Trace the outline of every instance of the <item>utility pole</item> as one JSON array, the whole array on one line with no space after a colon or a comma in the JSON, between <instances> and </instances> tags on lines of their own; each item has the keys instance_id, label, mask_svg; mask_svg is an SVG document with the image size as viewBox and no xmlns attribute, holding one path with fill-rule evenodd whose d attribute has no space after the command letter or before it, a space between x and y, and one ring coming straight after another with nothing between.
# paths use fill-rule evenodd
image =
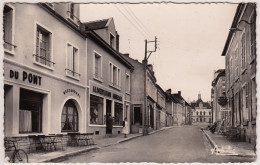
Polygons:
<instances>
[{"instance_id":1,"label":"utility pole","mask_svg":"<svg viewBox=\"0 0 260 165\"><path fill-rule=\"evenodd\" d=\"M143 136L147 135L148 133L148 125L149 127L148 118L149 116L147 106L147 80L146 82L147 76L147 69L148 59L153 52L156 52L157 48L157 39L156 36L154 41L149 41L145 40L145 56L143 61L144 69L144 99L143 116L143 131L142 129ZM155 45L154 50L147 50L147 47L148 43L154 43ZM147 56L148 52L149 54L147 58Z\"/></svg>"}]
</instances>

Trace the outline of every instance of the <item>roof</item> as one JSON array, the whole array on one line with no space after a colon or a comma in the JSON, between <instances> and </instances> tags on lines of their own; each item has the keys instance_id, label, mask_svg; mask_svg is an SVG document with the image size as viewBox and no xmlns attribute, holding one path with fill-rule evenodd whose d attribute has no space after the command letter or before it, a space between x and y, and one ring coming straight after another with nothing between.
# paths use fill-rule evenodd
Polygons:
<instances>
[{"instance_id":1,"label":"roof","mask_svg":"<svg viewBox=\"0 0 260 165\"><path fill-rule=\"evenodd\" d=\"M98 45L109 53L121 62L130 69L134 69L134 66L122 56L122 54L114 49L105 41L96 33L93 31L85 31L85 35L87 35L87 37L98 44Z\"/></svg>"},{"instance_id":2,"label":"roof","mask_svg":"<svg viewBox=\"0 0 260 165\"><path fill-rule=\"evenodd\" d=\"M218 74L216 78L212 81L212 86L215 86L218 81L220 77L224 77L225 75L225 69L222 69L215 72L218 72Z\"/></svg>"},{"instance_id":3,"label":"roof","mask_svg":"<svg viewBox=\"0 0 260 165\"><path fill-rule=\"evenodd\" d=\"M236 11L231 27L226 41L224 48L222 52L222 56L225 56L228 50L230 43L235 31L237 30L230 30L232 29L236 29L239 22L240 17L242 13L243 9L245 5L244 3L240 3L237 8Z\"/></svg>"},{"instance_id":4,"label":"roof","mask_svg":"<svg viewBox=\"0 0 260 165\"><path fill-rule=\"evenodd\" d=\"M172 94L172 96L176 101L177 99L177 103L183 104L183 99L185 101L182 96L181 96L178 94Z\"/></svg>"},{"instance_id":5,"label":"roof","mask_svg":"<svg viewBox=\"0 0 260 165\"><path fill-rule=\"evenodd\" d=\"M109 24L112 19L113 18L107 18L109 19L105 19L88 22L82 24L86 25L85 26L85 30L93 30L102 29L108 27Z\"/></svg>"},{"instance_id":6,"label":"roof","mask_svg":"<svg viewBox=\"0 0 260 165\"><path fill-rule=\"evenodd\" d=\"M205 106L207 109L211 109L211 105L207 102L203 102L203 100L199 98L196 102L191 103L191 105L192 109L196 109L194 108L199 107L199 104L202 103L204 108Z\"/></svg>"}]
</instances>

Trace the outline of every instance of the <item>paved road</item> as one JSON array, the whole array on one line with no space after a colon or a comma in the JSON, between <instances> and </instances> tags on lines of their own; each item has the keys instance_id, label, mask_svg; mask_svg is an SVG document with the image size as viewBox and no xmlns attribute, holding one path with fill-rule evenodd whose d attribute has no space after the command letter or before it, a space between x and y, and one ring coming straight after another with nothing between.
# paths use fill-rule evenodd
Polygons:
<instances>
[{"instance_id":1,"label":"paved road","mask_svg":"<svg viewBox=\"0 0 260 165\"><path fill-rule=\"evenodd\" d=\"M251 162L255 160L251 158L245 158L233 156L228 156L212 155L210 151L211 147L209 143L206 138L200 130L200 127L196 126L184 126L179 128L174 128L166 130L150 135L144 137L140 137L130 141L120 144L103 148L99 150L92 151L87 153L83 153L79 155L65 158L58 161L61 162L73 163L82 162L86 163L95 162L108 163L131 162L155 162L160 163L167 162L165 163L190 162L214 162L218 163L227 162Z\"/></svg>"}]
</instances>

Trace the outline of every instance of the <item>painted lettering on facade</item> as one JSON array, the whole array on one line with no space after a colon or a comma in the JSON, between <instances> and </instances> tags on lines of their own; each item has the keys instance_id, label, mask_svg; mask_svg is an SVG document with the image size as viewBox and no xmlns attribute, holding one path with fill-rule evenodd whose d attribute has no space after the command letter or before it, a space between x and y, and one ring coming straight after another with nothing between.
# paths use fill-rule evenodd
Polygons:
<instances>
[{"instance_id":1,"label":"painted lettering on facade","mask_svg":"<svg viewBox=\"0 0 260 165\"><path fill-rule=\"evenodd\" d=\"M113 98L117 100L122 101L122 97L118 95L114 94L113 93Z\"/></svg>"},{"instance_id":2,"label":"painted lettering on facade","mask_svg":"<svg viewBox=\"0 0 260 165\"><path fill-rule=\"evenodd\" d=\"M103 95L107 97L111 97L111 92L105 90L97 87L95 86L93 86L93 92Z\"/></svg>"},{"instance_id":3,"label":"painted lettering on facade","mask_svg":"<svg viewBox=\"0 0 260 165\"><path fill-rule=\"evenodd\" d=\"M41 85L41 81L42 77L35 74L29 73L25 71L23 71L22 74L22 81L24 82L26 81L32 84L39 85ZM10 75L9 75L11 79L14 79L19 80L19 73L18 71L10 70Z\"/></svg>"},{"instance_id":4,"label":"painted lettering on facade","mask_svg":"<svg viewBox=\"0 0 260 165\"><path fill-rule=\"evenodd\" d=\"M70 93L74 93L76 95L80 98L80 95L76 90L72 89L68 89L64 90L63 94L66 95L64 94Z\"/></svg>"}]
</instances>

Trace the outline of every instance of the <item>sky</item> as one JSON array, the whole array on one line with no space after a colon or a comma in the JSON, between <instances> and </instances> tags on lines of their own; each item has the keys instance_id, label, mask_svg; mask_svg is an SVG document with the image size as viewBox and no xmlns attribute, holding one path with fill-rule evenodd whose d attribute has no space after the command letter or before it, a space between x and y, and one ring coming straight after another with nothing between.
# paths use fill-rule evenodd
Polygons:
<instances>
[{"instance_id":1,"label":"sky","mask_svg":"<svg viewBox=\"0 0 260 165\"><path fill-rule=\"evenodd\" d=\"M228 35L229 30L235 14L237 4L212 3L210 4L80 4L80 20L83 22L93 21L113 17L115 23L115 27L120 36L120 53L129 53L133 59L137 59L141 62L144 58L145 46L145 40L153 41L155 36L158 38L158 48L156 52L152 53L147 62L153 65L158 84L165 90L172 88L172 94L180 91L185 100L189 102L197 100L199 91L203 101L210 101L211 89L211 84L213 77L214 70L225 69L225 57L221 56L222 51ZM149 49L153 48L153 43L149 43Z\"/></svg>"}]
</instances>

